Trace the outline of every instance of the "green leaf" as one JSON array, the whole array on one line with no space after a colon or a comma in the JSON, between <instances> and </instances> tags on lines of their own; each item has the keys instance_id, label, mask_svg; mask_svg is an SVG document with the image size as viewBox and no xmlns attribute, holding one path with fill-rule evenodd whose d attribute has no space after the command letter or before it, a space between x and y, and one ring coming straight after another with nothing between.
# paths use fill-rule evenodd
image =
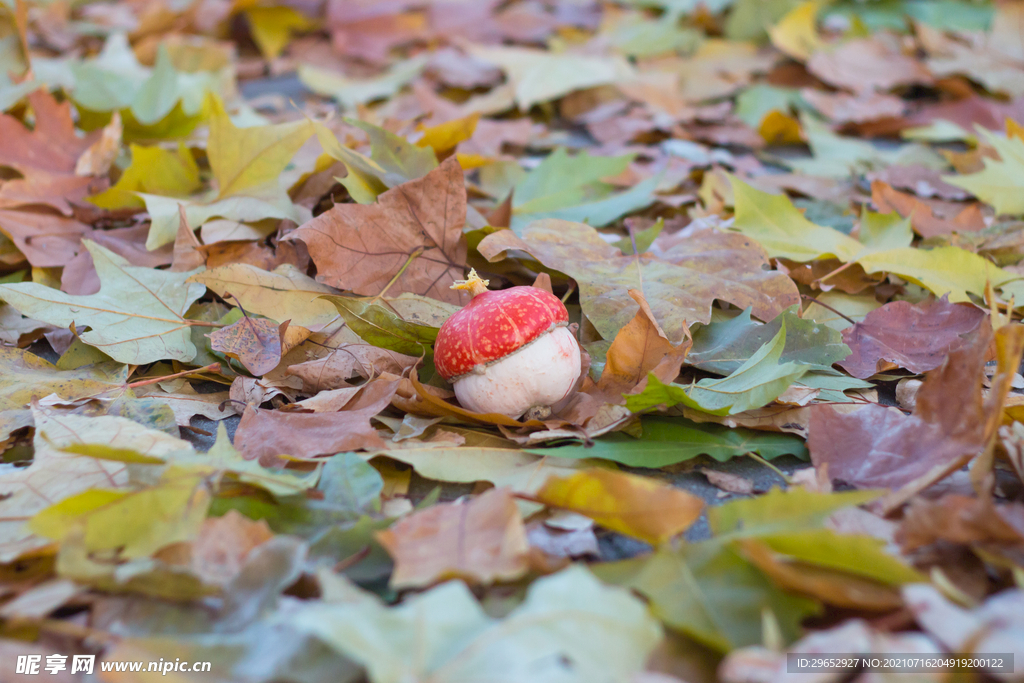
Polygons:
<instances>
[{"instance_id":1,"label":"green leaf","mask_svg":"<svg viewBox=\"0 0 1024 683\"><path fill-rule=\"evenodd\" d=\"M884 550L885 542L871 536L840 534L828 528L803 530L764 536L760 538L775 551L797 560L818 566L839 570L892 585L928 581L927 577Z\"/></svg>"},{"instance_id":2,"label":"green leaf","mask_svg":"<svg viewBox=\"0 0 1024 683\"><path fill-rule=\"evenodd\" d=\"M898 213L882 214L866 210L861 213L859 239L864 246L873 251L880 251L910 247L913 241L913 233L910 218L902 219Z\"/></svg>"},{"instance_id":3,"label":"green leaf","mask_svg":"<svg viewBox=\"0 0 1024 683\"><path fill-rule=\"evenodd\" d=\"M330 295L320 296L334 305L353 331L369 344L413 356L421 356L432 353L432 346L437 336L438 328L407 321L402 319L391 310L369 300Z\"/></svg>"},{"instance_id":4,"label":"green leaf","mask_svg":"<svg viewBox=\"0 0 1024 683\"><path fill-rule=\"evenodd\" d=\"M829 515L840 509L865 503L878 498L882 492L873 490L853 491L828 494L813 492L797 486L785 491L774 489L759 497L731 501L723 505L709 509L708 516L712 531L717 535L729 534L733 536L763 536L794 531L819 526Z\"/></svg>"},{"instance_id":5,"label":"green leaf","mask_svg":"<svg viewBox=\"0 0 1024 683\"><path fill-rule=\"evenodd\" d=\"M189 306L205 292L203 285L186 282L193 272L178 273L133 266L124 258L89 240L82 240L93 259L101 284L100 291L92 295L74 296L34 283L0 284L0 297L29 317L64 328L72 324L92 328L79 336L83 341L102 350L113 359L124 363L141 364L170 359L189 363L198 352L190 339L190 326L184 315Z\"/></svg>"},{"instance_id":6,"label":"green leaf","mask_svg":"<svg viewBox=\"0 0 1024 683\"><path fill-rule=\"evenodd\" d=\"M378 126L352 118L345 118L345 122L362 130L367 134L371 147L370 157L385 170L385 175L381 178L386 186L390 188L415 179L424 177L432 170L438 166L438 161L432 147L420 147Z\"/></svg>"},{"instance_id":7,"label":"green leaf","mask_svg":"<svg viewBox=\"0 0 1024 683\"><path fill-rule=\"evenodd\" d=\"M751 309L747 309L731 320L711 323L696 330L693 335L693 347L687 356L686 364L716 374L727 375L735 371L753 356L755 352L774 337L784 325L786 329L786 342L779 362L796 362L828 370L832 364L846 358L850 353L849 347L844 344L840 333L825 326L803 318L789 311L764 324L751 320Z\"/></svg>"},{"instance_id":8,"label":"green leaf","mask_svg":"<svg viewBox=\"0 0 1024 683\"><path fill-rule=\"evenodd\" d=\"M653 194L659 179L650 178L621 193L613 194L613 187L600 180L617 175L625 170L632 159L632 155L616 157L591 157L585 151L570 157L564 148L558 148L543 160L541 164L517 183L513 193L513 228L523 227L531 221L543 218L554 218L587 223L596 227L604 226L631 212L649 205L654 201Z\"/></svg>"},{"instance_id":9,"label":"green leaf","mask_svg":"<svg viewBox=\"0 0 1024 683\"><path fill-rule=\"evenodd\" d=\"M522 213L534 213L574 206L591 200L603 198L610 192L610 186L599 182L604 178L621 174L633 159L633 155L613 157L592 157L585 151L573 156L569 155L564 147L559 147L545 158L537 167L516 184L513 196L513 209Z\"/></svg>"},{"instance_id":10,"label":"green leaf","mask_svg":"<svg viewBox=\"0 0 1024 683\"><path fill-rule=\"evenodd\" d=\"M324 463L318 488L323 494L326 502L339 507L350 509L356 512L374 512L380 510L380 495L385 484L378 471L356 453L341 453L330 458Z\"/></svg>"},{"instance_id":11,"label":"green leaf","mask_svg":"<svg viewBox=\"0 0 1024 683\"><path fill-rule=\"evenodd\" d=\"M462 681L530 681L536 683L589 683L602 680L626 680L644 668L645 659L661 638L661 629L642 603L623 589L603 586L587 569L577 565L531 583L525 601L501 621L487 616L463 582L452 581L407 599L396 607L386 607L370 596L331 604L306 604L284 618L291 625L316 636L350 658L364 665L374 683L402 683L415 680Z\"/></svg>"},{"instance_id":12,"label":"green leaf","mask_svg":"<svg viewBox=\"0 0 1024 683\"><path fill-rule=\"evenodd\" d=\"M794 88L782 88L762 83L756 83L742 91L736 98L736 107L735 114L745 123L753 128L758 129L766 116L773 111L779 111L788 114L791 108L798 107L806 107L798 90Z\"/></svg>"},{"instance_id":13,"label":"green leaf","mask_svg":"<svg viewBox=\"0 0 1024 683\"><path fill-rule=\"evenodd\" d=\"M623 561L596 565L593 572L605 581L635 590L647 598L655 615L667 625L721 652L763 643L762 623L765 612L770 611L781 628L781 634L788 644L801 635L801 620L820 610L815 601L785 593L731 548L713 540L684 546L677 550L660 550L651 555Z\"/></svg>"},{"instance_id":14,"label":"green leaf","mask_svg":"<svg viewBox=\"0 0 1024 683\"><path fill-rule=\"evenodd\" d=\"M664 228L664 220L660 217L656 222L649 227L633 235L633 238L627 237L617 241L613 244L620 249L624 255L630 256L648 251L655 240L661 233ZM633 247L635 241L636 251Z\"/></svg>"},{"instance_id":15,"label":"green leaf","mask_svg":"<svg viewBox=\"0 0 1024 683\"><path fill-rule=\"evenodd\" d=\"M785 454L792 454L806 460L808 456L806 447L800 438L792 435L764 432L740 428L731 429L722 425L693 423L682 418L664 418L648 416L642 420L642 435L637 439L624 434L614 433L598 438L590 446L572 445L550 448L525 450L535 455L577 459L590 458L609 460L632 467L661 468L691 459L700 455L707 455L721 462L753 452L769 460Z\"/></svg>"},{"instance_id":16,"label":"green leaf","mask_svg":"<svg viewBox=\"0 0 1024 683\"><path fill-rule=\"evenodd\" d=\"M786 342L786 327L783 323L776 335L730 375L722 379L704 379L689 387L661 383L652 373L649 377L648 385L642 393L626 396L626 406L635 413L658 405L672 406L681 403L691 408L718 415L733 414L762 407L773 401L793 383L799 379L810 370L810 366L794 363L779 364Z\"/></svg>"}]
</instances>

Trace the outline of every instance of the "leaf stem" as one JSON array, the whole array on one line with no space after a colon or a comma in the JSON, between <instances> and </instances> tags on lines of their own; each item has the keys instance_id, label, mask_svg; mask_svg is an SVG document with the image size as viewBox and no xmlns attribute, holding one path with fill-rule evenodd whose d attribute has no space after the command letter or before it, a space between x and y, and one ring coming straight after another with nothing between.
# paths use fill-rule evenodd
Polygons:
<instances>
[{"instance_id":1,"label":"leaf stem","mask_svg":"<svg viewBox=\"0 0 1024 683\"><path fill-rule=\"evenodd\" d=\"M370 303L375 303L382 298L390 288L390 287L394 285L413 261L415 259L424 253L425 249L423 246L419 246L411 253L406 261L384 288L381 292L372 299Z\"/></svg>"},{"instance_id":2,"label":"leaf stem","mask_svg":"<svg viewBox=\"0 0 1024 683\"><path fill-rule=\"evenodd\" d=\"M773 471L784 480L787 485L791 485L792 481L791 477L783 472L778 468L754 452L749 450L746 455L757 462L767 467Z\"/></svg>"},{"instance_id":3,"label":"leaf stem","mask_svg":"<svg viewBox=\"0 0 1024 683\"><path fill-rule=\"evenodd\" d=\"M856 326L857 322L840 311L825 303L820 301L815 298L805 294L801 294L802 298L806 299L823 307L838 315L847 321Z\"/></svg>"},{"instance_id":4,"label":"leaf stem","mask_svg":"<svg viewBox=\"0 0 1024 683\"><path fill-rule=\"evenodd\" d=\"M220 363L216 362L209 365L199 368L184 371L169 375L149 378L130 383L126 386L130 388L135 388L152 384L180 377L184 377L206 371L215 372L220 369Z\"/></svg>"}]
</instances>

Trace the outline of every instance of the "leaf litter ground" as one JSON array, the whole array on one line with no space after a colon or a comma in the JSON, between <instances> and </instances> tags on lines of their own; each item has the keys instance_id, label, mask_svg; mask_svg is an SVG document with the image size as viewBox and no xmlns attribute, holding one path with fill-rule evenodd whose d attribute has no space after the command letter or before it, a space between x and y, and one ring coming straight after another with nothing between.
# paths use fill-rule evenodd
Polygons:
<instances>
[{"instance_id":1,"label":"leaf litter ground","mask_svg":"<svg viewBox=\"0 0 1024 683\"><path fill-rule=\"evenodd\" d=\"M1024 591L1024 402L1021 262L1024 257L1024 2L674 1L328 2L321 8L274 2L115 3L66 6L20 0L1 6L0 149L0 438L2 442L0 669L10 679L20 655L98 655L99 661L210 660L209 681L782 681L788 652L1024 653L1020 617ZM521 420L464 410L433 366L438 327L468 299L450 286L473 267L498 287L533 284L564 299L584 351L582 382L547 418ZM99 680L149 680L100 670Z\"/></svg>"}]
</instances>

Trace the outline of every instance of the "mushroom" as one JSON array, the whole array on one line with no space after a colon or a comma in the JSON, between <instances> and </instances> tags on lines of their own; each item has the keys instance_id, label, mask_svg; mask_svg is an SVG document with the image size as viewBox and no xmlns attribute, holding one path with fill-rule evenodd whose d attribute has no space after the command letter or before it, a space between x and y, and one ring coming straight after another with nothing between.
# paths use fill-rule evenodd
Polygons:
<instances>
[{"instance_id":1,"label":"mushroom","mask_svg":"<svg viewBox=\"0 0 1024 683\"><path fill-rule=\"evenodd\" d=\"M547 408L569 395L581 374L581 350L568 324L568 312L560 300L546 291L531 286L519 286L503 290L487 290L488 283L471 270L467 280L458 282L451 288L471 291L473 297L469 304L449 318L440 328L435 344L435 365L440 375L450 382L461 405L469 410L482 413L497 413L517 418L533 408L541 415L551 412Z\"/></svg>"}]
</instances>

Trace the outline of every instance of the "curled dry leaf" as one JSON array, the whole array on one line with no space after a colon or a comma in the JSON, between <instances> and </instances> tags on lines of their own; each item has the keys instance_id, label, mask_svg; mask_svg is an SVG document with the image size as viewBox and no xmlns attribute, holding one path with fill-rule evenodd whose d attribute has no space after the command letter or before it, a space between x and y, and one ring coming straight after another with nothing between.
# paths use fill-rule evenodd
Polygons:
<instances>
[{"instance_id":1,"label":"curled dry leaf","mask_svg":"<svg viewBox=\"0 0 1024 683\"><path fill-rule=\"evenodd\" d=\"M301 413L259 409L251 405L247 406L236 431L235 444L246 459L257 459L266 466L282 464L287 456L294 458L309 458L353 450L370 449L385 449L386 445L370 422L390 401L398 387L398 381L384 381L378 380L365 386L357 398L346 403L345 410L338 412Z\"/></svg>"},{"instance_id":2,"label":"curled dry leaf","mask_svg":"<svg viewBox=\"0 0 1024 683\"><path fill-rule=\"evenodd\" d=\"M449 578L461 578L472 584L488 584L498 581L509 581L521 577L529 568L527 534L514 498L509 488L491 489L468 502L442 503L405 517L388 529L377 534L376 538L394 558L396 565L390 581L393 589L424 587Z\"/></svg>"},{"instance_id":3,"label":"curled dry leaf","mask_svg":"<svg viewBox=\"0 0 1024 683\"><path fill-rule=\"evenodd\" d=\"M368 380L385 372L399 375L416 363L418 358L367 344L341 344L326 357L292 365L287 368L287 374L302 378L304 391L309 392L338 389L349 386L349 380L358 377Z\"/></svg>"}]
</instances>

